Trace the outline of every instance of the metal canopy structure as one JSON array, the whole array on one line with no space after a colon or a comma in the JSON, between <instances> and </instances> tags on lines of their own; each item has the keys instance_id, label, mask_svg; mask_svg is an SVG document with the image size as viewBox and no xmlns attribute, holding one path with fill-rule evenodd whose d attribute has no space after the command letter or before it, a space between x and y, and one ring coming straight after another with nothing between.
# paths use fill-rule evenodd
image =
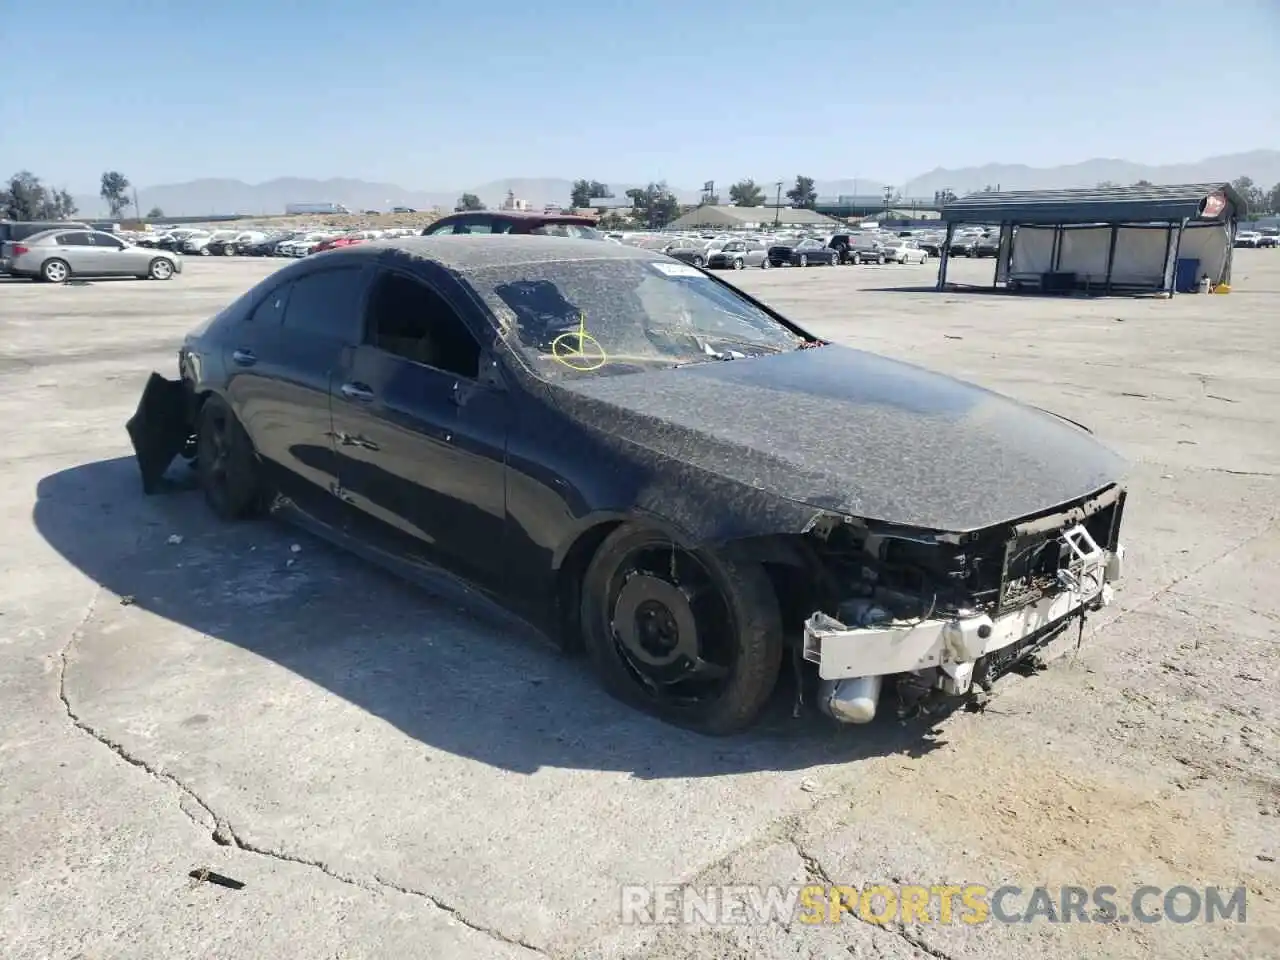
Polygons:
<instances>
[{"instance_id":1,"label":"metal canopy structure","mask_svg":"<svg viewBox=\"0 0 1280 960\"><path fill-rule=\"evenodd\" d=\"M1036 288L1046 292L1108 292L1118 289L1134 292L1162 292L1171 295L1180 282L1186 290L1184 273L1197 271L1204 262L1211 284L1230 280L1231 252L1238 220L1247 214L1247 201L1227 182L1172 185L974 193L945 205L940 213L948 231L940 260L937 289L945 289L948 263L957 229L980 225L1000 229L1000 243L992 286L1013 289ZM1022 256L1021 270L1015 268L1015 244L1021 230L1022 252L1035 248L1036 256ZM1188 257L1182 257L1184 236L1191 238ZM1163 240L1163 251L1154 245ZM1215 232L1196 228L1216 228Z\"/></svg>"}]
</instances>

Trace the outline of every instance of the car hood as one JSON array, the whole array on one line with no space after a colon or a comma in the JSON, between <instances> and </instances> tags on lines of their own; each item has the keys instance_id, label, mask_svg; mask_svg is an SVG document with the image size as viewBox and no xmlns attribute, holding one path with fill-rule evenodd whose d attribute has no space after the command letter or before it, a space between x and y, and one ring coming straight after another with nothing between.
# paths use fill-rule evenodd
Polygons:
<instances>
[{"instance_id":1,"label":"car hood","mask_svg":"<svg viewBox=\"0 0 1280 960\"><path fill-rule=\"evenodd\" d=\"M572 418L668 457L764 492L844 515L941 531L967 532L1026 517L1094 493L1123 477L1125 462L1082 429L1050 413L953 378L866 352L833 345L750 359L713 361L653 372L586 378L554 385L557 401Z\"/></svg>"}]
</instances>

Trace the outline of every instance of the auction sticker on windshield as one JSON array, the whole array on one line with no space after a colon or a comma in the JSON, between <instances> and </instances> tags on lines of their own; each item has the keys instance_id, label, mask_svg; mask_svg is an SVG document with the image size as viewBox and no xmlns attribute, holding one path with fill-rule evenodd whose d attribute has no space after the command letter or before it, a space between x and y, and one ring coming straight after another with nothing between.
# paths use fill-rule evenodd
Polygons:
<instances>
[{"instance_id":1,"label":"auction sticker on windshield","mask_svg":"<svg viewBox=\"0 0 1280 960\"><path fill-rule=\"evenodd\" d=\"M682 263L651 262L651 266L664 275L671 277L698 277L703 276L702 272L692 266Z\"/></svg>"}]
</instances>

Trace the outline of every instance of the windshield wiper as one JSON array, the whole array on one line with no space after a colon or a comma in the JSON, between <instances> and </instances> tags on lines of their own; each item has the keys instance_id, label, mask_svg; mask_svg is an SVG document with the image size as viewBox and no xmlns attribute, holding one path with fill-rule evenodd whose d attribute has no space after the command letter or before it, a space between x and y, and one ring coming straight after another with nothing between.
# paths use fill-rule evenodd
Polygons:
<instances>
[{"instance_id":1,"label":"windshield wiper","mask_svg":"<svg viewBox=\"0 0 1280 960\"><path fill-rule=\"evenodd\" d=\"M680 361L671 366L676 368L715 360L724 361L739 359L746 359L749 355L736 350L726 350L720 351L712 348L709 341L717 341L742 345L765 353L774 354L782 352L781 348L752 341L712 336L702 339L695 336L694 338L703 352L704 356L700 358Z\"/></svg>"}]
</instances>

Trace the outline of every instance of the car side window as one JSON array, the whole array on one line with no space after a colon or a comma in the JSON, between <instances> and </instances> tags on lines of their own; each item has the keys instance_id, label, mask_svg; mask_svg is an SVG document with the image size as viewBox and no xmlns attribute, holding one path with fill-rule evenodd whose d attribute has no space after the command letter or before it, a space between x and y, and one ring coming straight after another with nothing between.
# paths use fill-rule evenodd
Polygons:
<instances>
[{"instance_id":1,"label":"car side window","mask_svg":"<svg viewBox=\"0 0 1280 960\"><path fill-rule=\"evenodd\" d=\"M95 233L90 235L93 245L104 248L119 249L123 248L124 244L116 238L103 233Z\"/></svg>"},{"instance_id":2,"label":"car side window","mask_svg":"<svg viewBox=\"0 0 1280 960\"><path fill-rule=\"evenodd\" d=\"M424 283L397 272L383 271L376 278L366 307L364 343L411 361L473 380L479 376L480 345L466 325L444 298Z\"/></svg>"},{"instance_id":3,"label":"car side window","mask_svg":"<svg viewBox=\"0 0 1280 960\"><path fill-rule=\"evenodd\" d=\"M428 236L453 233L456 223L454 222L438 222L431 225L425 230L424 235Z\"/></svg>"},{"instance_id":4,"label":"car side window","mask_svg":"<svg viewBox=\"0 0 1280 960\"><path fill-rule=\"evenodd\" d=\"M457 222L454 227L453 234L487 234L492 232L492 223L486 218L469 218Z\"/></svg>"},{"instance_id":5,"label":"car side window","mask_svg":"<svg viewBox=\"0 0 1280 960\"><path fill-rule=\"evenodd\" d=\"M359 309L362 292L363 267L345 266L310 273L294 280L284 307L283 324L285 328L316 336L352 344L359 343L360 327Z\"/></svg>"},{"instance_id":6,"label":"car side window","mask_svg":"<svg viewBox=\"0 0 1280 960\"><path fill-rule=\"evenodd\" d=\"M92 245L92 240L87 232L80 231L78 232L70 232L57 235L56 239L56 243L61 246L88 246Z\"/></svg>"},{"instance_id":7,"label":"car side window","mask_svg":"<svg viewBox=\"0 0 1280 960\"><path fill-rule=\"evenodd\" d=\"M264 326L279 326L283 319L292 284L286 283L278 286L273 290L261 301L248 318L251 323Z\"/></svg>"}]
</instances>

